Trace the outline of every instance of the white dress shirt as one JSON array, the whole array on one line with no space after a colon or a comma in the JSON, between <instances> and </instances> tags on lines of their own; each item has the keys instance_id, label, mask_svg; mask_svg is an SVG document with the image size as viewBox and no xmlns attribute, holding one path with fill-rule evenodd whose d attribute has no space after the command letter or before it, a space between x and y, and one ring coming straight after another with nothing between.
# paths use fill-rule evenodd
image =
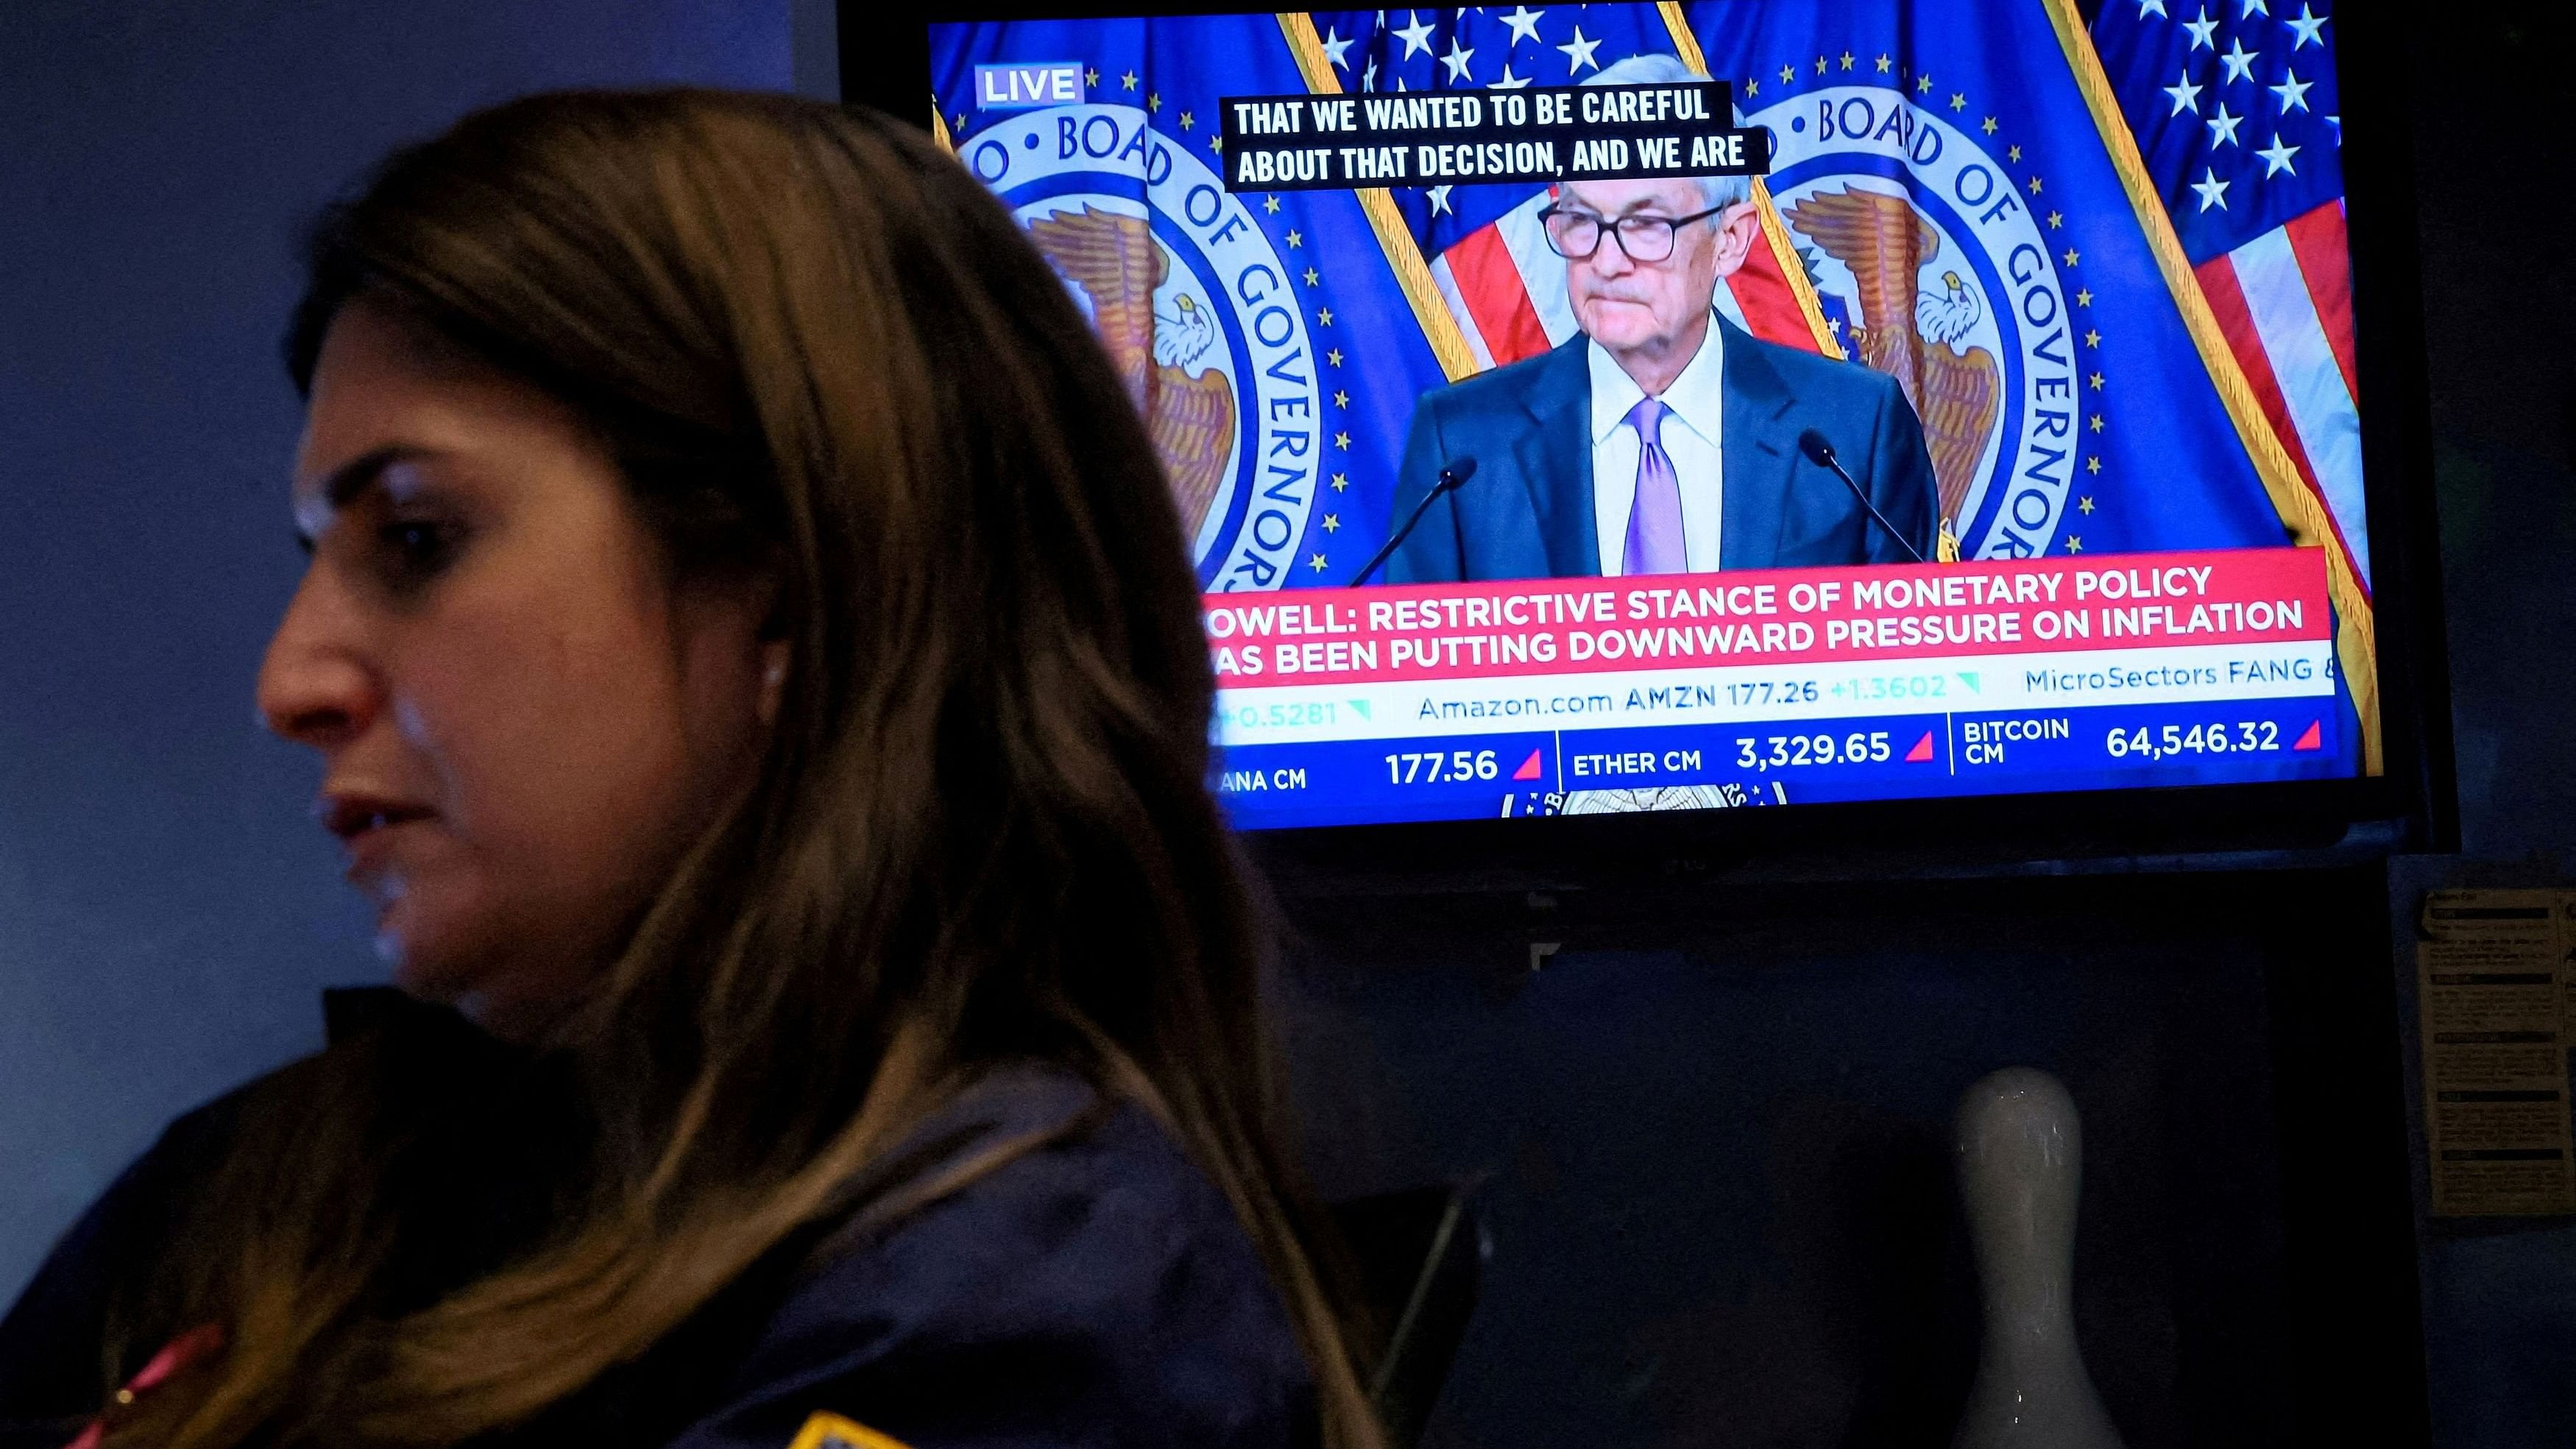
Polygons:
<instances>
[{"instance_id":1,"label":"white dress shirt","mask_svg":"<svg viewBox=\"0 0 2576 1449\"><path fill-rule=\"evenodd\" d=\"M1669 410L1660 426L1660 440L1673 465L1679 489L1687 563L1691 572L1713 572L1719 568L1722 513L1722 340L1713 317L1701 347L1660 397ZM1598 342L1587 343L1595 516L1600 574L1613 577L1622 574L1627 531L1635 497L1641 440L1626 416L1646 394Z\"/></svg>"}]
</instances>

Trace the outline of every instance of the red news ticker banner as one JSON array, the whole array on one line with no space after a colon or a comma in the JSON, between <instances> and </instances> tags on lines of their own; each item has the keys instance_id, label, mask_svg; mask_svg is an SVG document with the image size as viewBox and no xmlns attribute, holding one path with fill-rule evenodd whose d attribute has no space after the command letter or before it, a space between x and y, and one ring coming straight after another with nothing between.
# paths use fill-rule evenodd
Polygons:
<instances>
[{"instance_id":1,"label":"red news ticker banner","mask_svg":"<svg viewBox=\"0 0 2576 1449\"><path fill-rule=\"evenodd\" d=\"M2332 637L2322 549L2288 547L2073 558L1356 588L1204 596L1203 619L1221 688L1582 673L1602 671L2318 640Z\"/></svg>"}]
</instances>

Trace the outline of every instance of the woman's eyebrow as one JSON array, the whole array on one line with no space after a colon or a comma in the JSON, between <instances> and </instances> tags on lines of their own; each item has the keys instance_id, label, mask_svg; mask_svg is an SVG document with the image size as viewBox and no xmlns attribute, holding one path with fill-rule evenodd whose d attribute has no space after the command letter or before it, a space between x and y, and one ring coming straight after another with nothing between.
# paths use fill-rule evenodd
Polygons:
<instances>
[{"instance_id":1,"label":"woman's eyebrow","mask_svg":"<svg viewBox=\"0 0 2576 1449\"><path fill-rule=\"evenodd\" d=\"M417 445L397 443L382 446L364 453L332 470L325 478L320 491L327 509L334 513L342 510L380 482L385 471L395 463L410 458L426 456L435 451ZM299 523L295 533L300 547L309 555L314 547L314 534Z\"/></svg>"}]
</instances>

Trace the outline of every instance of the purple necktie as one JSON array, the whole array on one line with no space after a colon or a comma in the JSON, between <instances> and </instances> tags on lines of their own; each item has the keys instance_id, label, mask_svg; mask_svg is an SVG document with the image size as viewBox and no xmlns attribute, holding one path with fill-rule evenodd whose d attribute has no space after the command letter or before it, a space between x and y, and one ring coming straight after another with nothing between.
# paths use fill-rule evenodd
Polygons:
<instances>
[{"instance_id":1,"label":"purple necktie","mask_svg":"<svg viewBox=\"0 0 2576 1449\"><path fill-rule=\"evenodd\" d=\"M1688 566L1677 476L1660 440L1660 423L1670 410L1656 398L1646 396L1632 408L1622 421L1636 430L1640 443L1635 492L1624 545L1622 573L1628 575L1686 572Z\"/></svg>"}]
</instances>

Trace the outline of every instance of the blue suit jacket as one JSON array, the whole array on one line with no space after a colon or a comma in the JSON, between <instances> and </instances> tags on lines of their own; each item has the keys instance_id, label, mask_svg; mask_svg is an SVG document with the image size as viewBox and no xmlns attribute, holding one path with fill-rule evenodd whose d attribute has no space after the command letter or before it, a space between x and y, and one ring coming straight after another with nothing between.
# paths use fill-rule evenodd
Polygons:
<instances>
[{"instance_id":1,"label":"blue suit jacket","mask_svg":"<svg viewBox=\"0 0 2576 1449\"><path fill-rule=\"evenodd\" d=\"M1839 477L1803 457L1796 440L1810 426L1821 432L1880 511L1928 560L1934 553L1938 488L1918 420L1892 376L1755 339L1720 316L1712 320L1723 350L1721 569L1741 569L1911 561L1897 540L1872 520ZM1384 569L1388 583L1594 576L1600 574L1594 503L1587 338L1579 334L1552 351L1423 395L1415 409L1392 516L1404 519L1435 483L1441 469L1469 456L1478 462L1474 478L1436 501Z\"/></svg>"}]
</instances>

